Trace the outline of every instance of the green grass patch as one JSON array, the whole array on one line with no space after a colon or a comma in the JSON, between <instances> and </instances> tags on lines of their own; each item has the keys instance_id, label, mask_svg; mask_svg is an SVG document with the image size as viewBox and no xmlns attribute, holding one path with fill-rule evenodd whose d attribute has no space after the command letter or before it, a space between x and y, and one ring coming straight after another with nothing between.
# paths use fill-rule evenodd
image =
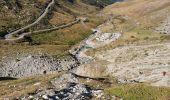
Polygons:
<instances>
[{"instance_id":1,"label":"green grass patch","mask_svg":"<svg viewBox=\"0 0 170 100\"><path fill-rule=\"evenodd\" d=\"M170 35L163 35L159 38L163 41L166 40L170 40Z\"/></svg>"},{"instance_id":2,"label":"green grass patch","mask_svg":"<svg viewBox=\"0 0 170 100\"><path fill-rule=\"evenodd\" d=\"M141 28L142 27L137 27L133 29L128 32L133 33L134 33L134 37L141 38L139 39L151 38L156 37L160 37L161 35L153 31L153 30ZM133 36L132 34L131 36Z\"/></svg>"},{"instance_id":3,"label":"green grass patch","mask_svg":"<svg viewBox=\"0 0 170 100\"><path fill-rule=\"evenodd\" d=\"M126 100L169 100L170 96L170 88L158 87L149 86L141 84L130 84L132 85L126 84L128 85L120 85L114 86L105 90L106 94L110 95L111 96L115 95L116 96L120 97Z\"/></svg>"}]
</instances>

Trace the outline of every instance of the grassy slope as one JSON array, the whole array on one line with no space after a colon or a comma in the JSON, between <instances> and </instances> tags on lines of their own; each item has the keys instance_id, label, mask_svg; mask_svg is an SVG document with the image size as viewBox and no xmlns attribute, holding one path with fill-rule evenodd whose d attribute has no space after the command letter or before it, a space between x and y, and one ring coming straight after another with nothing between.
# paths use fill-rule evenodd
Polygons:
<instances>
[{"instance_id":1,"label":"grassy slope","mask_svg":"<svg viewBox=\"0 0 170 100\"><path fill-rule=\"evenodd\" d=\"M16 98L23 95L28 95L28 93L33 93L39 89L44 89L49 88L50 81L55 78L60 76L63 73L52 73L54 74L41 75L30 77L24 78L17 80L12 80L0 81L0 91L1 89L0 96L0 100L3 98L14 98L18 99ZM38 85L35 85L36 84Z\"/></svg>"},{"instance_id":2,"label":"grassy slope","mask_svg":"<svg viewBox=\"0 0 170 100\"><path fill-rule=\"evenodd\" d=\"M131 0L126 2L120 3L116 3L107 7L104 11L107 14L111 14L126 15L130 17L134 20L136 21L136 23L140 24L146 27L153 27L160 24L160 22L161 22L170 15L170 11L169 13L170 7L170 1L168 0L137 0ZM112 10L113 9L115 10Z\"/></svg>"},{"instance_id":3,"label":"grassy slope","mask_svg":"<svg viewBox=\"0 0 170 100\"><path fill-rule=\"evenodd\" d=\"M71 47L72 46L85 38L91 33L91 28L93 28L100 24L103 21L101 20L95 16L96 11L96 7L86 4L83 3L79 0L75 0L75 2L73 3L68 2L68 0L58 0L57 2L58 4L50 15L52 15L48 18L49 20L49 24L52 25L61 25L61 24L70 22L74 20L75 20L75 16L79 17L80 16L84 16L89 18L89 22L86 23L86 26L84 26L80 23L74 25L70 27L55 31L51 32L36 34L32 34L31 36L33 44L40 44L38 45L28 45L24 43L20 43L13 45L10 43L5 43L2 41L0 41L1 48L0 51L0 57L7 56L15 56L18 54L20 55L32 53L34 54L39 53L44 53L56 56L57 54L58 56L63 55L61 56L68 54L68 51ZM44 0L40 0L41 2L45 2ZM41 24L40 24L36 26L41 26ZM92 14L93 16L90 15Z\"/></svg>"},{"instance_id":4,"label":"grassy slope","mask_svg":"<svg viewBox=\"0 0 170 100\"><path fill-rule=\"evenodd\" d=\"M0 32L2 31L11 30L9 31L16 29L21 26L29 23L33 20L40 15L41 11L46 3L47 3L48 0L39 0L35 1L31 0L32 1L28 0L27 0L16 2L16 0L4 0L3 2L3 0L0 2L0 6L2 7L0 11ZM33 4L35 5L32 5Z\"/></svg>"},{"instance_id":5,"label":"grassy slope","mask_svg":"<svg viewBox=\"0 0 170 100\"><path fill-rule=\"evenodd\" d=\"M170 96L170 89L168 88L160 87L156 87L148 86L140 84L134 84L128 85L128 84L126 85L122 85L114 86L111 88L105 89L105 90L108 95L116 95L116 96L124 98L126 100L169 100Z\"/></svg>"},{"instance_id":6,"label":"grassy slope","mask_svg":"<svg viewBox=\"0 0 170 100\"><path fill-rule=\"evenodd\" d=\"M170 12L166 12L170 10L170 1L168 0L163 0L165 1L159 0L132 0L125 2L121 2L113 4L108 6L103 10L102 9L102 13L114 15L112 23L113 23L114 29L110 30L113 32L113 31L118 32L122 32L123 34L123 36L117 41L109 45L96 49L89 51L88 54L93 55L96 51L112 49L117 46L121 45L125 45L130 43L144 43L165 42L169 41L170 36L160 35L162 34L157 33L153 30L152 29L159 25L160 25L161 22L165 20L170 13ZM104 27L107 28L107 26Z\"/></svg>"},{"instance_id":7,"label":"grassy slope","mask_svg":"<svg viewBox=\"0 0 170 100\"><path fill-rule=\"evenodd\" d=\"M6 56L9 57L14 57L18 54L21 55L34 54L41 53L45 53L54 56L63 56L68 54L68 51L71 47L85 38L88 37L89 34L91 34L91 28L94 27L95 27L100 23L102 22L94 20L92 19L90 23L87 24L88 28L85 27L80 24L76 24L68 28L47 33L43 33L39 34L31 35L32 40L34 45L24 44L26 43L8 43L1 41L0 42L1 47L0 52L0 57ZM35 44L39 43L37 44L39 45L35 45Z\"/></svg>"}]
</instances>

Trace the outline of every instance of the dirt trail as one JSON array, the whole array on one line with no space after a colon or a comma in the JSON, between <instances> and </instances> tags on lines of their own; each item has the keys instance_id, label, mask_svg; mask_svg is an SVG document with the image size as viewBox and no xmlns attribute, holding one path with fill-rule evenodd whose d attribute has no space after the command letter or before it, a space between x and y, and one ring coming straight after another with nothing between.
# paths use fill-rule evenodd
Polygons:
<instances>
[{"instance_id":1,"label":"dirt trail","mask_svg":"<svg viewBox=\"0 0 170 100\"><path fill-rule=\"evenodd\" d=\"M16 38L12 38L10 37L14 37L12 35L9 37L11 38L6 38L5 40L10 41L14 41L23 39L25 36L35 33L39 33L52 31L64 28L69 27L75 24L80 22L82 20L78 18L76 20L64 25L53 27L48 29L44 29L31 32L23 33Z\"/></svg>"},{"instance_id":2,"label":"dirt trail","mask_svg":"<svg viewBox=\"0 0 170 100\"><path fill-rule=\"evenodd\" d=\"M32 23L28 25L13 32L6 35L5 38L7 40L13 37L13 35L21 32L35 25L41 21L48 13L49 12L49 8L53 6L55 2L55 0L51 0L51 1L46 8L43 13L37 20ZM23 37L25 35L21 35L19 38Z\"/></svg>"}]
</instances>

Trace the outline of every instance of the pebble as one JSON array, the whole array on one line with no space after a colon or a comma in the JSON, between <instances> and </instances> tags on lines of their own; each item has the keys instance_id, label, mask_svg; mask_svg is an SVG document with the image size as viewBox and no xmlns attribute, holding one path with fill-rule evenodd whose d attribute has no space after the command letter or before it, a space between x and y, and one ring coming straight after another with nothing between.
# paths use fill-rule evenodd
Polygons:
<instances>
[{"instance_id":1,"label":"pebble","mask_svg":"<svg viewBox=\"0 0 170 100\"><path fill-rule=\"evenodd\" d=\"M47 95L43 95L42 98L46 100L49 99Z\"/></svg>"},{"instance_id":2,"label":"pebble","mask_svg":"<svg viewBox=\"0 0 170 100\"><path fill-rule=\"evenodd\" d=\"M34 97L30 95L28 98L31 99L35 98Z\"/></svg>"}]
</instances>

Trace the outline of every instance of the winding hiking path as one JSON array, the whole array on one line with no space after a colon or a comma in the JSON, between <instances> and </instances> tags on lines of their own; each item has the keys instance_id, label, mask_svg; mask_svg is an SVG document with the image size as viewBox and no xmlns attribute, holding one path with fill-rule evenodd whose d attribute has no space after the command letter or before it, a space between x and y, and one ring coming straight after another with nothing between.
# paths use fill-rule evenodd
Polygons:
<instances>
[{"instance_id":1,"label":"winding hiking path","mask_svg":"<svg viewBox=\"0 0 170 100\"><path fill-rule=\"evenodd\" d=\"M28 25L13 32L8 34L5 36L5 40L10 40L13 36L13 35L21 32L35 25L41 21L48 13L49 12L49 8L53 6L55 2L55 0L51 0L51 1L46 8L42 14L37 20L32 23ZM22 38L24 36L26 36L24 35L29 33L26 33L22 35L18 38Z\"/></svg>"},{"instance_id":2,"label":"winding hiking path","mask_svg":"<svg viewBox=\"0 0 170 100\"><path fill-rule=\"evenodd\" d=\"M24 37L30 34L36 33L40 33L52 31L64 28L68 27L80 22L82 20L78 18L76 20L64 25L53 27L48 29L44 29L31 32L23 33L16 38L5 38L5 40L10 41L14 41L23 39Z\"/></svg>"}]
</instances>

